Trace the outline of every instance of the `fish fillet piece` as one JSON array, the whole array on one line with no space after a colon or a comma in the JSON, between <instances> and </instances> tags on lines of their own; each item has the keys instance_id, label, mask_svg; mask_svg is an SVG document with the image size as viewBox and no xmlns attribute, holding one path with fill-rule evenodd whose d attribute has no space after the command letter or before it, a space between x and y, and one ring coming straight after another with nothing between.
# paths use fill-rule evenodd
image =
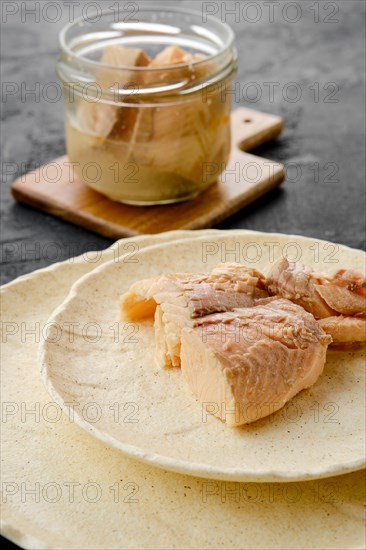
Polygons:
<instances>
[{"instance_id":1,"label":"fish fillet piece","mask_svg":"<svg viewBox=\"0 0 366 550\"><path fill-rule=\"evenodd\" d=\"M143 67L148 66L151 60L147 54L139 48L126 47L111 45L104 48L100 63L104 65L108 65L113 68L103 67L99 68L97 74L97 82L102 86L108 88L117 84L120 87L139 85L142 78L137 76L136 71L130 71L127 69L115 70L119 67Z\"/></svg>"},{"instance_id":2,"label":"fish fillet piece","mask_svg":"<svg viewBox=\"0 0 366 550\"><path fill-rule=\"evenodd\" d=\"M353 270L349 269L339 269L331 278L333 283L339 286L344 286L352 291L360 291L363 295L366 288L366 278L361 274Z\"/></svg>"},{"instance_id":3,"label":"fish fillet piece","mask_svg":"<svg viewBox=\"0 0 366 550\"><path fill-rule=\"evenodd\" d=\"M210 152L216 144L218 136L217 127L221 121L220 112L224 110L225 106L222 102L217 108L203 101L202 93L199 88L197 93L182 98L171 106L167 105L157 106L153 111L153 130L145 163L152 164L162 172L178 175L186 180L201 183L204 178L205 163L209 157ZM149 65L154 71L147 71L145 77L145 83L151 86L179 82L182 88L195 82L199 83L204 76L214 71L214 63L210 61L197 65L196 61L203 61L207 58L201 54L191 54L176 46L169 46L159 53ZM183 65L176 68L173 65ZM169 148L169 155L165 153ZM227 132L224 137L227 141Z\"/></svg>"},{"instance_id":4,"label":"fish fillet piece","mask_svg":"<svg viewBox=\"0 0 366 550\"><path fill-rule=\"evenodd\" d=\"M150 108L141 106L137 107L137 97L133 95L134 89L138 89L145 85L145 72L142 71L137 74L132 71L131 72L125 71L122 78L117 84L121 87L131 87L131 97L126 99L126 103L131 102L131 107L123 107L113 106L116 110L116 117L114 125L110 130L109 137L114 140L121 140L129 142L129 147L125 156L127 161L130 158L135 142L148 142L152 136L153 126L153 114ZM124 66L146 67L151 63L151 59L143 50L136 48L126 48L111 46L105 49L101 62L111 65ZM108 68L102 73L105 82L108 78Z\"/></svg>"},{"instance_id":5,"label":"fish fillet piece","mask_svg":"<svg viewBox=\"0 0 366 550\"><path fill-rule=\"evenodd\" d=\"M180 338L183 327L192 324L194 318L216 312L224 312L239 307L249 307L254 305L256 301L268 297L268 293L264 289L264 276L257 270L233 263L220 264L209 273L191 274L168 274L157 278L147 279L134 283L128 292L121 297L121 318L131 321L138 321L151 318L155 315L155 333L156 349L155 358L158 366L180 366Z\"/></svg>"},{"instance_id":6,"label":"fish fillet piece","mask_svg":"<svg viewBox=\"0 0 366 550\"><path fill-rule=\"evenodd\" d=\"M187 180L199 183L203 181L206 162L210 152L210 148L214 145L214 134L209 133L199 119L202 104L180 104L173 107L156 108L154 115L154 125L153 138L149 146L148 154L151 159L151 163L164 173L170 173L178 175ZM169 154L166 153L169 148Z\"/></svg>"},{"instance_id":7,"label":"fish fillet piece","mask_svg":"<svg viewBox=\"0 0 366 550\"><path fill-rule=\"evenodd\" d=\"M79 105L77 115L80 128L95 137L96 142L103 143L116 123L117 117L116 107L113 105L105 104L94 102L89 102L82 100Z\"/></svg>"},{"instance_id":8,"label":"fish fillet piece","mask_svg":"<svg viewBox=\"0 0 366 550\"><path fill-rule=\"evenodd\" d=\"M285 258L281 258L271 269L267 278L267 289L271 295L277 295L289 299L302 306L317 318L323 318L340 313L351 315L366 315L366 309L365 278L361 274L351 270L339 270L332 276L314 273L310 267L305 266L300 262L292 262Z\"/></svg>"},{"instance_id":9,"label":"fish fillet piece","mask_svg":"<svg viewBox=\"0 0 366 550\"><path fill-rule=\"evenodd\" d=\"M339 347L343 343L348 345L365 342L365 337L362 321L353 320L353 317L366 317L366 279L362 274L350 269L340 269L332 275L318 274L312 272L311 268L305 266L300 262L291 262L285 258L281 258L272 268L267 278L267 290L272 295L278 295L289 299L298 304L322 321L321 325L325 331L331 335L334 341L334 345ZM334 321L339 317L338 322Z\"/></svg>"},{"instance_id":10,"label":"fish fillet piece","mask_svg":"<svg viewBox=\"0 0 366 550\"><path fill-rule=\"evenodd\" d=\"M135 120L137 116L137 109L132 107L119 107L118 105L108 104L101 101L89 102L82 99L78 111L78 116L82 127L92 134L97 136L103 142L114 129L115 125L119 123L119 131L113 133L117 133L120 139L122 131L128 136L132 132L135 125ZM136 48L128 48L112 45L106 47L103 52L100 62L105 65L109 65L114 68L102 67L96 72L96 82L102 89L106 89L116 86L123 88L131 86L133 92L133 87L138 87L140 83L139 77L132 71L125 70L115 71L119 67L140 67L147 66L151 59L145 54L143 50Z\"/></svg>"},{"instance_id":11,"label":"fish fillet piece","mask_svg":"<svg viewBox=\"0 0 366 550\"><path fill-rule=\"evenodd\" d=\"M312 315L299 306L286 299L273 299L249 308L241 308L228 312L212 314L196 320L192 327L185 327L182 332L181 357L182 373L192 392L203 405L205 411L216 416L231 426L237 426L255 421L276 411L300 391L314 384L322 372L325 363L327 346L332 340L320 327Z\"/></svg>"},{"instance_id":12,"label":"fish fillet piece","mask_svg":"<svg viewBox=\"0 0 366 550\"><path fill-rule=\"evenodd\" d=\"M338 316L328 317L318 321L321 328L332 337L332 345L339 348L344 347L348 349L357 348L361 344L366 342L366 319L361 317L356 317L337 315Z\"/></svg>"},{"instance_id":13,"label":"fish fillet piece","mask_svg":"<svg viewBox=\"0 0 366 550\"><path fill-rule=\"evenodd\" d=\"M316 290L329 307L339 313L347 315L357 315L366 316L366 296L363 296L355 292L349 290L343 286L339 286L335 284L327 284L323 285L315 285Z\"/></svg>"},{"instance_id":14,"label":"fish fillet piece","mask_svg":"<svg viewBox=\"0 0 366 550\"><path fill-rule=\"evenodd\" d=\"M208 71L213 71L213 66L212 62L206 64L193 64L200 61L203 61L207 58L202 54L197 53L193 54L189 53L175 45L167 47L157 54L150 63L150 67L156 68L156 70L146 73L145 79L145 83L150 84L160 84L168 82L172 82L184 79L188 82L194 80L202 78ZM182 64L186 65L172 70L166 70L166 67L170 67Z\"/></svg>"},{"instance_id":15,"label":"fish fillet piece","mask_svg":"<svg viewBox=\"0 0 366 550\"><path fill-rule=\"evenodd\" d=\"M178 46L172 45L167 47L157 54L153 60L151 61L150 65L155 67L166 66L177 64L186 63L193 57Z\"/></svg>"}]
</instances>

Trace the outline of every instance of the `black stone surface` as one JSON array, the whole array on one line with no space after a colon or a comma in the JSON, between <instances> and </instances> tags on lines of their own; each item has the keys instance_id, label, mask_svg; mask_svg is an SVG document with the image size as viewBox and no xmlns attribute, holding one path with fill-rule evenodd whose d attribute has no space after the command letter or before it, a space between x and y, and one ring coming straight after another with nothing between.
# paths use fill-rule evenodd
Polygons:
<instances>
[{"instance_id":1,"label":"black stone surface","mask_svg":"<svg viewBox=\"0 0 366 550\"><path fill-rule=\"evenodd\" d=\"M365 244L365 2L361 0L287 2L281 0L270 7L269 2L218 2L180 1L178 4L201 9L203 4L232 26L236 33L239 62L237 77L239 97L234 98L233 108L242 105L284 116L286 129L278 140L255 152L266 157L284 163L288 169L287 181L282 188L271 193L221 224L220 228L240 228L307 235L362 249ZM16 203L9 194L9 185L14 177L65 153L62 100L51 101L49 83L57 82L55 68L58 51L58 32L69 19L70 3L57 2L61 10L43 7L56 2L4 2L1 26L2 59L1 70L3 83L1 160L2 164L1 213L1 241L2 283L8 282L18 276L86 251L110 246L109 240ZM91 2L80 0L75 3L75 16ZM99 2L100 6L106 8L114 2ZM36 8L36 15L24 10ZM38 88L35 96L26 92ZM51 22L61 14L59 21Z\"/></svg>"}]
</instances>

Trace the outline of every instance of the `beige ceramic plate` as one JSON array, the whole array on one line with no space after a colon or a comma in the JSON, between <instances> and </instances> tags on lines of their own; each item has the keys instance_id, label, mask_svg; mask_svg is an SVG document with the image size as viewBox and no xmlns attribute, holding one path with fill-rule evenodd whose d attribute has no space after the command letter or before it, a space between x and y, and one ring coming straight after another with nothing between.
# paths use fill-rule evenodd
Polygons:
<instances>
[{"instance_id":1,"label":"beige ceramic plate","mask_svg":"<svg viewBox=\"0 0 366 550\"><path fill-rule=\"evenodd\" d=\"M132 460L87 435L55 409L39 378L36 359L38 338L25 330L37 327L42 331L51 312L67 295L70 285L94 266L84 257L65 262L22 278L4 287L2 295L2 314L4 337L2 348L2 485L3 493L1 514L3 534L24 548L45 549L170 549L174 546L178 549L298 549L362 549L365 545L363 502L364 498L363 471L325 480L276 484L242 483L226 483L188 477L162 471ZM101 254L98 264L116 256L115 248ZM131 240L120 241L120 252ZM26 410L34 409L36 414L26 414ZM145 239L136 239L141 246Z\"/></svg>"},{"instance_id":2,"label":"beige ceramic plate","mask_svg":"<svg viewBox=\"0 0 366 550\"><path fill-rule=\"evenodd\" d=\"M135 280L168 272L209 270L220 261L237 259L266 272L269 262L282 253L299 257L323 271L333 271L341 265L363 270L365 255L360 251L300 237L238 231L219 234L151 247L119 261L109 262L78 281L65 301L50 318L49 340L42 345L42 375L51 396L81 427L107 444L134 458L174 471L211 478L241 481L273 481L300 480L324 477L363 468L365 461L365 420L364 363L362 353L329 352L324 374L311 389L302 392L283 409L270 416L245 427L230 429L214 417L205 415L183 380L179 369L159 370L153 362L154 337L152 323L147 321L138 325L117 322L119 297Z\"/></svg>"}]
</instances>

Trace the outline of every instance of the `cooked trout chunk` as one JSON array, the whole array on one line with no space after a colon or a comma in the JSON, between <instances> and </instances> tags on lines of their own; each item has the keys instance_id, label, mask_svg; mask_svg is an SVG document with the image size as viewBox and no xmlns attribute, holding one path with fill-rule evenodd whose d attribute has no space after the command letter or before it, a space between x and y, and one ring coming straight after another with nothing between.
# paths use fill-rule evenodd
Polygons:
<instances>
[{"instance_id":1,"label":"cooked trout chunk","mask_svg":"<svg viewBox=\"0 0 366 550\"><path fill-rule=\"evenodd\" d=\"M132 285L129 291L121 297L121 318L133 321L138 321L155 316L156 361L161 366L180 366L180 338L183 327L192 324L194 318L200 317L215 312L224 312L240 307L252 307L259 299L267 297L268 293L264 289L264 276L257 270L233 263L219 264L211 273L189 274L170 274L155 278L139 281Z\"/></svg>"},{"instance_id":2,"label":"cooked trout chunk","mask_svg":"<svg viewBox=\"0 0 366 550\"><path fill-rule=\"evenodd\" d=\"M169 46L159 52L151 62L149 67L160 68L162 70L156 70L150 73L145 77L145 81L150 84L152 83L161 84L165 82L171 82L179 79L194 80L203 76L207 70L207 66L203 71L200 65L194 65L194 63L205 60L207 58L203 55L198 53L192 54L187 52L179 47L172 45L174 46ZM176 70L168 72L163 68L168 67L170 68L175 65L184 65L181 67L177 67Z\"/></svg>"},{"instance_id":3,"label":"cooked trout chunk","mask_svg":"<svg viewBox=\"0 0 366 550\"><path fill-rule=\"evenodd\" d=\"M272 268L267 278L267 289L271 295L278 295L289 299L302 306L317 318L321 319L335 314L358 315L366 315L366 296L364 291L366 280L361 274L351 270L339 270L332 276L314 273L311 268L305 266L300 262L292 262L285 258L281 258Z\"/></svg>"},{"instance_id":4,"label":"cooked trout chunk","mask_svg":"<svg viewBox=\"0 0 366 550\"><path fill-rule=\"evenodd\" d=\"M316 285L321 284L324 279L314 274L311 269L300 262L294 262L290 261L286 258L281 258L272 268L267 277L267 288L270 294L279 296L288 299L301 306L307 311L311 313L318 319L334 315L334 311L317 292Z\"/></svg>"},{"instance_id":5,"label":"cooked trout chunk","mask_svg":"<svg viewBox=\"0 0 366 550\"><path fill-rule=\"evenodd\" d=\"M102 89L106 89L114 87L125 88L131 88L131 96L134 87L138 87L140 83L136 82L136 77L133 72L124 68L126 67L140 67L147 66L151 59L145 54L143 50L136 48L128 48L112 45L104 49L102 57L100 61L106 67L101 67L96 74L96 82ZM109 136L117 125L119 135L123 131L129 138L135 124L135 119L137 115L137 109L132 109L127 107L121 108L117 105L98 101L92 102L83 100L80 104L78 115L82 125L89 133L98 137L102 142ZM116 83L116 67L121 67L118 77L118 81Z\"/></svg>"},{"instance_id":6,"label":"cooked trout chunk","mask_svg":"<svg viewBox=\"0 0 366 550\"><path fill-rule=\"evenodd\" d=\"M333 341L331 344L339 348L343 347L349 349L356 347L366 341L366 318L339 315L337 316L329 317L319 320L319 324L324 331L331 336Z\"/></svg>"},{"instance_id":7,"label":"cooked trout chunk","mask_svg":"<svg viewBox=\"0 0 366 550\"><path fill-rule=\"evenodd\" d=\"M211 149L213 149L212 134L220 142L217 125L221 124L220 111L225 111L225 106L223 102L216 106L202 100L202 89L198 87L198 93L194 95L188 100L184 99L162 108L158 106L154 109L153 120L153 130L148 152L145 161L157 166L163 173L172 174L177 174L188 181L201 181L205 175L204 171L207 166ZM214 72L213 62L197 63L207 59L201 54L191 54L176 46L168 46L153 59L149 66L155 70L146 72L144 83L161 87L163 83L178 85L185 87L195 82L199 83L205 75ZM169 147L169 155L165 154ZM227 133L224 138L227 142Z\"/></svg>"},{"instance_id":8,"label":"cooked trout chunk","mask_svg":"<svg viewBox=\"0 0 366 550\"><path fill-rule=\"evenodd\" d=\"M276 411L300 391L314 384L322 372L325 363L327 346L332 340L320 327L312 315L299 306L285 299L273 299L252 307L235 309L229 312L212 314L196 320L192 327L186 327L182 330L181 345L181 366L183 375L193 393L202 404L205 411L218 417L230 426L237 426L255 421Z\"/></svg>"},{"instance_id":9,"label":"cooked trout chunk","mask_svg":"<svg viewBox=\"0 0 366 550\"><path fill-rule=\"evenodd\" d=\"M303 307L318 319L322 320L321 325L326 332L332 336L335 345L366 342L366 336L363 321L358 322L355 318L361 318L366 316L366 278L361 274L353 270L343 269L339 270L331 276L313 273L311 268L305 266L300 262L292 262L283 257L272 268L267 278L267 288L270 294L287 298Z\"/></svg>"},{"instance_id":10,"label":"cooked trout chunk","mask_svg":"<svg viewBox=\"0 0 366 550\"><path fill-rule=\"evenodd\" d=\"M330 284L319 285L315 285L316 290L318 293L327 304L330 307L338 313L349 315L366 315L366 297L359 294L357 292L351 291L344 287L329 283Z\"/></svg>"},{"instance_id":11,"label":"cooked trout chunk","mask_svg":"<svg viewBox=\"0 0 366 550\"><path fill-rule=\"evenodd\" d=\"M364 296L364 292L366 289L366 278L361 274L353 270L349 269L340 269L331 277L332 281L339 286L344 286L352 291L356 291L361 292Z\"/></svg>"}]
</instances>

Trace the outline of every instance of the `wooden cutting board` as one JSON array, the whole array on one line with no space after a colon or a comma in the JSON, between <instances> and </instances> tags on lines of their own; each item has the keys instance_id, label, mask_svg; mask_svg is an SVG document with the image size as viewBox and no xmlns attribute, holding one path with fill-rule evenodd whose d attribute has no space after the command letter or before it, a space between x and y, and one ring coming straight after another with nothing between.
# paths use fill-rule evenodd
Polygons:
<instances>
[{"instance_id":1,"label":"wooden cutting board","mask_svg":"<svg viewBox=\"0 0 366 550\"><path fill-rule=\"evenodd\" d=\"M142 234L152 234L175 229L198 229L210 227L226 218L281 183L284 178L284 167L280 164L245 152L258 146L276 137L283 130L283 122L280 117L244 108L239 108L231 113L232 149L228 166L217 182L193 200L171 205L136 207L115 202L86 186L81 179L71 173L67 156L61 157L15 180L11 187L12 194L16 200L113 239Z\"/></svg>"}]
</instances>

